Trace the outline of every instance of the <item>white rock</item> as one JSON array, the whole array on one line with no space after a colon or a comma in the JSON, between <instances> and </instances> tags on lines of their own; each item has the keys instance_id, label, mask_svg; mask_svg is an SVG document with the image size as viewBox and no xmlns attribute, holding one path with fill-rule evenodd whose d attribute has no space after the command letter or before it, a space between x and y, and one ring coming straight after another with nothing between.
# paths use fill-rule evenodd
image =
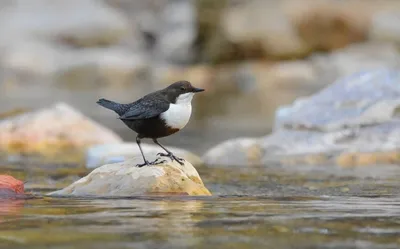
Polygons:
<instances>
[{"instance_id":1,"label":"white rock","mask_svg":"<svg viewBox=\"0 0 400 249\"><path fill-rule=\"evenodd\" d=\"M61 190L47 194L53 196L107 196L111 197L120 196L157 195L212 195L204 185L199 175L196 170L191 164L187 162L183 165L163 157L159 159L166 159L166 162L153 166L136 167L136 164L142 162L142 158L137 158L120 163L110 164L105 165L94 170L91 173L67 187Z\"/></svg>"}]
</instances>

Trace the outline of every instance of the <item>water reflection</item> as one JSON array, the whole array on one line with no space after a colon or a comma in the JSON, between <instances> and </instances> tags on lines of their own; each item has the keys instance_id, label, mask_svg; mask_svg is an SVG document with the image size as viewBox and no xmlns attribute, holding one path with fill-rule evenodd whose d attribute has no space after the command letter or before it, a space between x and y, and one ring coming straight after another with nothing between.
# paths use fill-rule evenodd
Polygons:
<instances>
[{"instance_id":1,"label":"water reflection","mask_svg":"<svg viewBox=\"0 0 400 249\"><path fill-rule=\"evenodd\" d=\"M206 185L214 193L213 197L181 197L177 196L133 197L129 199L108 198L94 199L47 198L41 194L54 190L40 187L45 186L54 187L51 182L66 185L78 177L72 174L53 180L52 171L25 171L23 175L16 171L7 171L28 182L26 191L31 191L38 196L32 199L0 201L0 248L103 248L241 248L400 248L400 192L398 174L380 175L361 175L356 171L346 171L342 169L336 173L333 168L312 170L305 168L287 169L269 166L249 168L242 167L234 168L202 167L198 169Z\"/></svg>"},{"instance_id":2,"label":"water reflection","mask_svg":"<svg viewBox=\"0 0 400 249\"><path fill-rule=\"evenodd\" d=\"M313 246L324 248L347 245L353 248L361 243L367 248L400 246L400 198L374 198L360 197L354 198L334 197L304 198L276 198L226 197L198 199L173 197L168 199L162 198L142 199L80 199L50 199L46 198L27 200L21 211L22 216L5 219L0 227L0 245L6 248L18 248L22 245L36 247L53 244L54 248L68 245L77 248L117 248L178 248L182 247L205 248L309 248Z\"/></svg>"}]
</instances>

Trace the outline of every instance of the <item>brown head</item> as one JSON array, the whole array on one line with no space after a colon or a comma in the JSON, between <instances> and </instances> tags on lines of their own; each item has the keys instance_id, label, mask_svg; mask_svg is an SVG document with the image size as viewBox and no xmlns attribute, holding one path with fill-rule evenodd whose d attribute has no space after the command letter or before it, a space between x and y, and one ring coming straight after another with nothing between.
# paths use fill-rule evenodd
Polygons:
<instances>
[{"instance_id":1,"label":"brown head","mask_svg":"<svg viewBox=\"0 0 400 249\"><path fill-rule=\"evenodd\" d=\"M168 99L171 103L186 103L191 101L193 97L194 94L200 92L204 91L204 89L194 87L190 82L186 81L177 81L169 86L162 90L166 95Z\"/></svg>"}]
</instances>

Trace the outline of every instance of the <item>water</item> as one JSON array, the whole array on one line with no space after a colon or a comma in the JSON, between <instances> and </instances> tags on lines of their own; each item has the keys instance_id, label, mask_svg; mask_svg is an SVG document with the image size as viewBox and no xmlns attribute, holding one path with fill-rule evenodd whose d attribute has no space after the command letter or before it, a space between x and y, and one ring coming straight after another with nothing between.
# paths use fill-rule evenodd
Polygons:
<instances>
[{"instance_id":1,"label":"water","mask_svg":"<svg viewBox=\"0 0 400 249\"><path fill-rule=\"evenodd\" d=\"M8 216L2 215L0 234L0 248L43 248L47 246L55 248L228 248L398 248L400 244L400 198L363 198L359 197L345 198L336 197L304 198L297 197L278 198L218 197L202 199L131 199L127 200L51 199L28 200L24 202L14 201L11 210L20 213Z\"/></svg>"},{"instance_id":2,"label":"water","mask_svg":"<svg viewBox=\"0 0 400 249\"><path fill-rule=\"evenodd\" d=\"M59 169L32 169L0 168L0 172L7 172L28 181L27 190L33 192L36 198L21 200L0 200L0 248L141 248L343 248L400 248L400 184L398 180L400 172L398 167L375 167L360 169L339 169L332 167L319 168L313 167L284 168L276 166L254 168L238 167L225 168L217 167L199 167L199 172L206 185L213 193L213 197L133 197L129 199L92 199L52 198L44 197L43 194L77 179L72 173L60 174ZM78 175L85 174L74 168Z\"/></svg>"}]
</instances>

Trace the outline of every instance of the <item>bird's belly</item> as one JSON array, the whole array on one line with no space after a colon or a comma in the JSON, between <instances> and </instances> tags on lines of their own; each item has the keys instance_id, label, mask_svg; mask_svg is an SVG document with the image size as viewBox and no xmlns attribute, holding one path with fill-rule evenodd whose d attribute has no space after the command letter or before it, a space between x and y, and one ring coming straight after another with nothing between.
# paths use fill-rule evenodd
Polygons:
<instances>
[{"instance_id":1,"label":"bird's belly","mask_svg":"<svg viewBox=\"0 0 400 249\"><path fill-rule=\"evenodd\" d=\"M170 104L170 108L159 116L165 121L166 125L172 128L177 129L181 129L186 126L190 118L192 109L191 104Z\"/></svg>"},{"instance_id":2,"label":"bird's belly","mask_svg":"<svg viewBox=\"0 0 400 249\"><path fill-rule=\"evenodd\" d=\"M160 118L159 116L152 118L148 119L136 120L124 120L124 123L130 128L136 132L143 138L158 138L168 136L175 133L179 131L179 129L177 129L166 126L165 121Z\"/></svg>"}]
</instances>

